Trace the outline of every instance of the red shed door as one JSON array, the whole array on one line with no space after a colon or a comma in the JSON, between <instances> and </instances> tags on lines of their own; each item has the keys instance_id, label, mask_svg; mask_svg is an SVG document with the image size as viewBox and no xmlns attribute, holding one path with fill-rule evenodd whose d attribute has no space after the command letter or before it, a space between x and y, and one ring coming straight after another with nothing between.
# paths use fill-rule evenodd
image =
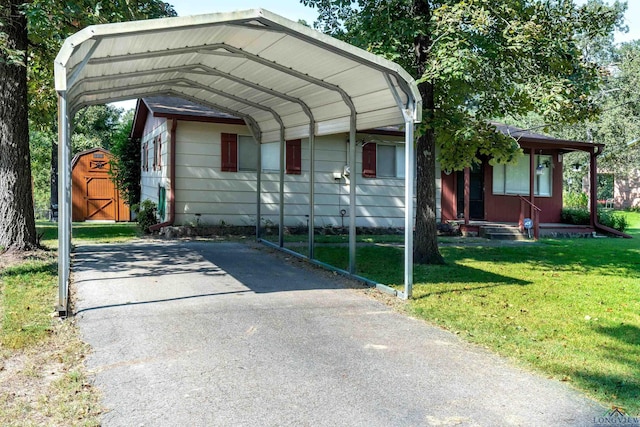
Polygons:
<instances>
[{"instance_id":1,"label":"red shed door","mask_svg":"<svg viewBox=\"0 0 640 427\"><path fill-rule=\"evenodd\" d=\"M114 198L114 186L112 181L107 177L85 177L86 181L85 210L85 220L116 220L116 202Z\"/></svg>"}]
</instances>

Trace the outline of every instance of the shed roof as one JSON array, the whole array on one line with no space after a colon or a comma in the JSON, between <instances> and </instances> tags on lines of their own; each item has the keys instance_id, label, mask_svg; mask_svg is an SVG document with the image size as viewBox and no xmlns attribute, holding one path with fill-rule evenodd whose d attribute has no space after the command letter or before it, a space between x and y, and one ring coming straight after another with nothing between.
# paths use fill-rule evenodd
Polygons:
<instances>
[{"instance_id":1,"label":"shed roof","mask_svg":"<svg viewBox=\"0 0 640 427\"><path fill-rule=\"evenodd\" d=\"M409 74L397 64L262 9L102 25L88 27L68 38L56 58L56 90L65 95L71 112L84 106L119 100L162 95L184 98L244 119L258 141L264 142L279 141L282 128L287 139L308 137L313 123L313 134L320 135L349 131L353 122L357 130L405 123L407 114L414 122L420 121L421 99L416 84Z\"/></svg>"}]
</instances>

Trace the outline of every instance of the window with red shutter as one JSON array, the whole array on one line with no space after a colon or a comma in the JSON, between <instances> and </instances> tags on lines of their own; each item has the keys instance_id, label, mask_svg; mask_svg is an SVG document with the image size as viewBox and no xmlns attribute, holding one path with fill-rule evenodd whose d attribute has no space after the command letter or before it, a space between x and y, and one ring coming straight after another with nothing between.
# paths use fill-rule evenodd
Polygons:
<instances>
[{"instance_id":1,"label":"window with red shutter","mask_svg":"<svg viewBox=\"0 0 640 427\"><path fill-rule=\"evenodd\" d=\"M301 175L301 142L300 138L295 140L290 140L286 141L286 173L290 174Z\"/></svg>"},{"instance_id":2,"label":"window with red shutter","mask_svg":"<svg viewBox=\"0 0 640 427\"><path fill-rule=\"evenodd\" d=\"M375 143L364 143L362 150L362 173L363 177L374 178L376 177L376 152L377 152Z\"/></svg>"},{"instance_id":3,"label":"window with red shutter","mask_svg":"<svg viewBox=\"0 0 640 427\"><path fill-rule=\"evenodd\" d=\"M236 134L221 133L221 171L232 172L238 172L238 153L237 144L238 138Z\"/></svg>"}]
</instances>

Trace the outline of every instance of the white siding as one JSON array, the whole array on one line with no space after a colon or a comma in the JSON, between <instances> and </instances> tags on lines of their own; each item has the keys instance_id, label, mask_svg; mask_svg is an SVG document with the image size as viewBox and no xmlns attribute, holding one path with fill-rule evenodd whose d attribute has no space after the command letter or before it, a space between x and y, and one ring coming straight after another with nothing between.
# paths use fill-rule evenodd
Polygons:
<instances>
[{"instance_id":1,"label":"white siding","mask_svg":"<svg viewBox=\"0 0 640 427\"><path fill-rule=\"evenodd\" d=\"M221 172L221 133L250 134L246 126L181 121L177 125L176 164L176 224L189 224L198 221L202 224L256 225L257 177L255 172ZM345 209L344 226L348 225L350 179L344 177L339 180L334 179L334 173L342 173L348 162L347 134L316 137L315 170L315 227L342 226L341 210ZM399 178L362 178L362 144L358 143L356 152L356 170L351 172L357 183L357 225L373 227L404 227L404 167L397 167ZM309 140L302 139L302 175L285 175L285 226L307 225L309 210ZM157 201L158 185L168 186L167 171L169 140L167 122L151 124L143 140L151 140L159 133L163 133L163 172L143 172L142 183L142 197ZM279 223L279 172L261 172L261 221L275 224ZM397 152L404 149L403 138L377 136L375 142L397 145ZM440 212L440 182L438 178L438 215Z\"/></svg>"},{"instance_id":2,"label":"white siding","mask_svg":"<svg viewBox=\"0 0 640 427\"><path fill-rule=\"evenodd\" d=\"M159 187L166 187L168 197L169 185L168 174L169 158L170 136L167 120L163 118L159 119L155 118L150 115L145 125L143 137L141 139L141 149L145 143L149 144L148 157L148 171L142 170L141 175L141 201L148 199L158 204ZM153 170L153 144L156 136L161 136L161 166L160 170ZM168 206L165 206L165 212L168 212ZM142 150L141 155L145 155Z\"/></svg>"}]
</instances>

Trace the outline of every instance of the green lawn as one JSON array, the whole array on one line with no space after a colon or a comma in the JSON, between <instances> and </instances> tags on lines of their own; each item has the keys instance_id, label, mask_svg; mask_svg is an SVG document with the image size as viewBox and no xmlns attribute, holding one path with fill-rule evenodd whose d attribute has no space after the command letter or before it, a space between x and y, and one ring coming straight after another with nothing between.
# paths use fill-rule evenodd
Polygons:
<instances>
[{"instance_id":1,"label":"green lawn","mask_svg":"<svg viewBox=\"0 0 640 427\"><path fill-rule=\"evenodd\" d=\"M141 235L136 223L95 223L77 222L72 224L72 237L73 241L100 243L109 243L124 242ZM38 234L42 234L42 238L41 243L48 247L57 248L58 228L58 223L41 220L36 222L36 227Z\"/></svg>"},{"instance_id":2,"label":"green lawn","mask_svg":"<svg viewBox=\"0 0 640 427\"><path fill-rule=\"evenodd\" d=\"M0 255L0 367L3 371L0 386L0 425L7 426L40 425L99 425L100 407L98 401L98 392L89 385L83 361L89 351L79 338L72 319L63 322L53 316L58 298L57 275L57 224L39 220L36 231L42 235L41 242L48 250L35 251L20 259L10 254ZM94 242L116 242L129 240L137 236L136 224L99 224L73 223L73 241Z\"/></svg>"},{"instance_id":3,"label":"green lawn","mask_svg":"<svg viewBox=\"0 0 640 427\"><path fill-rule=\"evenodd\" d=\"M628 231L635 239L572 239L544 240L536 244L494 246L442 245L441 251L448 263L443 266L416 266L414 270L414 298L407 307L413 314L452 331L469 341L480 344L556 378L568 382L607 405L619 405L633 415L640 414L640 213L626 213L630 224ZM398 247L358 247L357 258L358 274L387 284L398 285L402 282L402 252ZM342 268L346 267L346 247L318 247L315 252L318 259Z\"/></svg>"}]
</instances>

